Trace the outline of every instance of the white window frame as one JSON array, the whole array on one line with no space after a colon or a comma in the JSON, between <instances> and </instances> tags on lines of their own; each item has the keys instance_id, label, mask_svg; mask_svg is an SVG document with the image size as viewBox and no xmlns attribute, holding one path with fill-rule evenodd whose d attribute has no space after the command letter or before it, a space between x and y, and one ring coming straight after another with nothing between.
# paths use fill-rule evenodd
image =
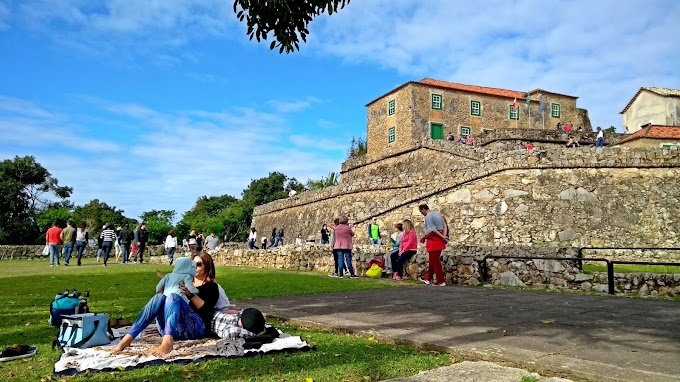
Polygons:
<instances>
[{"instance_id":1,"label":"white window frame","mask_svg":"<svg viewBox=\"0 0 680 382\"><path fill-rule=\"evenodd\" d=\"M471 127L467 126L461 126L463 125L459 126L459 135L467 137L467 136L471 135ZM467 130L467 134L463 134L463 130L465 129Z\"/></svg>"},{"instance_id":2,"label":"white window frame","mask_svg":"<svg viewBox=\"0 0 680 382\"><path fill-rule=\"evenodd\" d=\"M515 107L511 104L509 106L509 119L512 120L519 120L519 108Z\"/></svg>"},{"instance_id":3,"label":"white window frame","mask_svg":"<svg viewBox=\"0 0 680 382\"><path fill-rule=\"evenodd\" d=\"M471 100L470 103L470 115L473 116L481 116L482 110L481 111L482 107L481 101ZM474 113L473 106L475 103L478 107L478 109L476 114Z\"/></svg>"},{"instance_id":4,"label":"white window frame","mask_svg":"<svg viewBox=\"0 0 680 382\"><path fill-rule=\"evenodd\" d=\"M396 101L393 99L388 102L388 116L391 116L395 114L396 108Z\"/></svg>"}]
</instances>

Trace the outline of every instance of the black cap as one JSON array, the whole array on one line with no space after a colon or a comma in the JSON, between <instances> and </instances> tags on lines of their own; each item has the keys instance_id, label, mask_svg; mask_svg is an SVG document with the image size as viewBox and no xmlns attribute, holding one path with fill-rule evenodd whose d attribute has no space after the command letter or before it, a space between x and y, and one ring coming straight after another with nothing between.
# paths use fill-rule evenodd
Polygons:
<instances>
[{"instance_id":1,"label":"black cap","mask_svg":"<svg viewBox=\"0 0 680 382\"><path fill-rule=\"evenodd\" d=\"M264 331L265 325L265 321L264 317L260 311L254 308L247 308L242 312L240 317L243 328L255 334L258 334Z\"/></svg>"}]
</instances>

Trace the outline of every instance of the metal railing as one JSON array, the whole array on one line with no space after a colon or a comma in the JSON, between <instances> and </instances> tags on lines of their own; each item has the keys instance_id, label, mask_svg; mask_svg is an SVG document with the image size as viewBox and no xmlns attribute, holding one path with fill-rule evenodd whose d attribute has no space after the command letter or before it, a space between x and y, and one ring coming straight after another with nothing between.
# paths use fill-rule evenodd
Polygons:
<instances>
[{"instance_id":1,"label":"metal railing","mask_svg":"<svg viewBox=\"0 0 680 382\"><path fill-rule=\"evenodd\" d=\"M582 271L582 261L594 261L605 262L607 266L608 294L615 294L614 273L614 264L644 265L667 266L680 266L680 263L664 262L627 261L615 261L603 258L582 258L582 250L595 249L632 249L637 250L642 248L580 248L578 252L578 257L553 257L531 256L507 256L501 255L495 256L491 255L485 256L482 260L482 282L488 280L488 272L487 259L507 259L530 260L540 259L545 260L572 261L576 263L578 268ZM644 248L645 249L670 250L680 250L680 248Z\"/></svg>"}]
</instances>

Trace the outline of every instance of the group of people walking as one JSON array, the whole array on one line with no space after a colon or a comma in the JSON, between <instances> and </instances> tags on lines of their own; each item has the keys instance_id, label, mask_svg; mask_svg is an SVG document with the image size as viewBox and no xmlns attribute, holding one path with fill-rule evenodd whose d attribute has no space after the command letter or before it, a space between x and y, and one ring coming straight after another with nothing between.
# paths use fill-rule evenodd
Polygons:
<instances>
[{"instance_id":1,"label":"group of people walking","mask_svg":"<svg viewBox=\"0 0 680 382\"><path fill-rule=\"evenodd\" d=\"M117 262L122 257L124 264L129 262L130 255L134 255L134 262L143 263L143 256L148 240L148 232L144 221L136 230L130 231L127 226L118 227L115 231L110 223L106 223L97 236L97 262L103 261L103 266L106 267L112 250L114 250ZM80 223L77 228L73 228L73 222L68 220L64 229L60 228L58 222L55 221L45 235L46 247L49 253L50 266L59 266L63 249L64 265L68 267L75 250L78 266L82 266L82 257L85 249L88 245L90 238L86 223Z\"/></svg>"}]
</instances>

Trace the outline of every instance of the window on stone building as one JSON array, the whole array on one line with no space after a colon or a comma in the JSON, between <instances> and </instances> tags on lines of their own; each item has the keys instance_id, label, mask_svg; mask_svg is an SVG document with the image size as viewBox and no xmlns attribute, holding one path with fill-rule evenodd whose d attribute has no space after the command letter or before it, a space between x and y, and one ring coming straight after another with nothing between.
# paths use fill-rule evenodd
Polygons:
<instances>
[{"instance_id":1,"label":"window on stone building","mask_svg":"<svg viewBox=\"0 0 680 382\"><path fill-rule=\"evenodd\" d=\"M479 101L471 101L470 106L470 114L473 116L481 116L481 102Z\"/></svg>"},{"instance_id":2,"label":"window on stone building","mask_svg":"<svg viewBox=\"0 0 680 382\"><path fill-rule=\"evenodd\" d=\"M551 117L558 118L560 118L560 105L558 104L552 103L551 106Z\"/></svg>"},{"instance_id":3,"label":"window on stone building","mask_svg":"<svg viewBox=\"0 0 680 382\"><path fill-rule=\"evenodd\" d=\"M439 110L443 109L442 108L442 103L443 99L442 95L438 94L432 94L431 98L432 102L432 109Z\"/></svg>"},{"instance_id":4,"label":"window on stone building","mask_svg":"<svg viewBox=\"0 0 680 382\"><path fill-rule=\"evenodd\" d=\"M395 114L395 108L396 110L395 104L395 100L390 100L388 103L388 116L391 116Z\"/></svg>"},{"instance_id":5,"label":"window on stone building","mask_svg":"<svg viewBox=\"0 0 680 382\"><path fill-rule=\"evenodd\" d=\"M464 126L460 126L459 130L460 132L460 136L467 138L467 136L471 134L471 128L469 127Z\"/></svg>"},{"instance_id":6,"label":"window on stone building","mask_svg":"<svg viewBox=\"0 0 680 382\"><path fill-rule=\"evenodd\" d=\"M674 147L679 147L680 149L680 144L666 143L661 143L660 146L660 148L665 149L670 149Z\"/></svg>"},{"instance_id":7,"label":"window on stone building","mask_svg":"<svg viewBox=\"0 0 680 382\"><path fill-rule=\"evenodd\" d=\"M444 125L441 123L432 123L430 124L431 138L434 140L443 140L444 138Z\"/></svg>"},{"instance_id":8,"label":"window on stone building","mask_svg":"<svg viewBox=\"0 0 680 382\"><path fill-rule=\"evenodd\" d=\"M519 117L518 108L514 107L512 106L514 105L509 105L509 119L512 120L519 120Z\"/></svg>"},{"instance_id":9,"label":"window on stone building","mask_svg":"<svg viewBox=\"0 0 680 382\"><path fill-rule=\"evenodd\" d=\"M396 141L396 127L392 127L388 129L388 143L392 143Z\"/></svg>"}]
</instances>

